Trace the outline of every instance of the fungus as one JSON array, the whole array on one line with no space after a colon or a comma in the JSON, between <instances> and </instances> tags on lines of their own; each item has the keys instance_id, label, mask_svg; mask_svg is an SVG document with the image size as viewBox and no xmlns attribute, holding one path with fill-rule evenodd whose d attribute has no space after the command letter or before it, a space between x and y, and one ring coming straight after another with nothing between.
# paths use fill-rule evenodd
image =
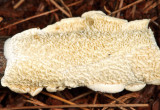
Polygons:
<instances>
[{"instance_id":1,"label":"fungus","mask_svg":"<svg viewBox=\"0 0 160 110\"><path fill-rule=\"evenodd\" d=\"M43 88L50 92L60 91L66 88L73 88L83 86L85 86L95 91L98 91L110 93L115 93L123 91L125 89L131 91L137 91L143 89L146 84L151 84L160 85L160 51L156 43L152 30L148 26L149 20L147 19L131 21L124 20L108 16L100 11L90 11L83 14L82 17L68 18L60 21L43 29L39 29L35 28L24 31L15 35L7 40L4 46L4 54L7 60L7 64L4 75L1 81L2 86L10 88L13 91L19 93L28 93L34 96L41 92Z\"/></svg>"}]
</instances>

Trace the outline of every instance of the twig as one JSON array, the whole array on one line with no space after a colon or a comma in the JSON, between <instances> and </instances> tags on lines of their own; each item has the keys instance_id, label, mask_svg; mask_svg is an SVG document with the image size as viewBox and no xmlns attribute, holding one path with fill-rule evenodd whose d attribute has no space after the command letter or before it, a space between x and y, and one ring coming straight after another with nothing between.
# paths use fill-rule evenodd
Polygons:
<instances>
[{"instance_id":1,"label":"twig","mask_svg":"<svg viewBox=\"0 0 160 110\"><path fill-rule=\"evenodd\" d=\"M13 8L15 9L19 7L25 0L19 0L14 6Z\"/></svg>"},{"instance_id":2,"label":"twig","mask_svg":"<svg viewBox=\"0 0 160 110\"><path fill-rule=\"evenodd\" d=\"M71 17L69 13L67 12L59 5L53 0L50 0L53 5L55 5L56 9L57 8L65 14L66 16Z\"/></svg>"},{"instance_id":3,"label":"twig","mask_svg":"<svg viewBox=\"0 0 160 110\"><path fill-rule=\"evenodd\" d=\"M144 0L137 0L137 1L130 4L122 8L115 11L108 15L119 13L117 12L119 12L128 8L139 3L143 1Z\"/></svg>"},{"instance_id":4,"label":"twig","mask_svg":"<svg viewBox=\"0 0 160 110\"><path fill-rule=\"evenodd\" d=\"M72 101L72 102L86 96L92 93L94 91L91 91L87 92L76 97L68 101Z\"/></svg>"},{"instance_id":5,"label":"twig","mask_svg":"<svg viewBox=\"0 0 160 110\"><path fill-rule=\"evenodd\" d=\"M57 96L50 93L42 92L42 94L46 95L53 98L61 101L68 104L72 105L76 105L76 104L72 102ZM89 110L85 108L84 108L84 110Z\"/></svg>"},{"instance_id":6,"label":"twig","mask_svg":"<svg viewBox=\"0 0 160 110\"><path fill-rule=\"evenodd\" d=\"M6 26L2 28L0 28L0 31L10 27L21 23L35 18L42 16L47 15L54 12L58 11L60 9L54 9L49 11L36 15L32 16L22 20L16 22L12 24ZM82 2L84 0L80 0L80 1L75 2L68 5L66 6L70 7L78 4Z\"/></svg>"},{"instance_id":7,"label":"twig","mask_svg":"<svg viewBox=\"0 0 160 110\"><path fill-rule=\"evenodd\" d=\"M78 105L56 105L42 106L31 106L21 107L3 108L6 109L17 110L32 109L39 109L42 108L40 109L55 108L79 108L88 107L92 107L96 108L99 107L97 108L102 107L147 107L150 105L146 104L80 104ZM2 108L1 110L3 110Z\"/></svg>"},{"instance_id":8,"label":"twig","mask_svg":"<svg viewBox=\"0 0 160 110\"><path fill-rule=\"evenodd\" d=\"M121 9L123 5L124 0L120 0L119 10L120 9ZM117 15L118 19L120 16L120 12L118 12Z\"/></svg>"}]
</instances>

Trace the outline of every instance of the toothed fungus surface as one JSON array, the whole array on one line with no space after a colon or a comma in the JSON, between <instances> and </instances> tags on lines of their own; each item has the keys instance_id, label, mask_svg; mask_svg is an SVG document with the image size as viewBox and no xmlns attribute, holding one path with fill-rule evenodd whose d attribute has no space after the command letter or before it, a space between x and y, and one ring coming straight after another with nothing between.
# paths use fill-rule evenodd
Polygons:
<instances>
[{"instance_id":1,"label":"toothed fungus surface","mask_svg":"<svg viewBox=\"0 0 160 110\"><path fill-rule=\"evenodd\" d=\"M66 88L73 88L83 86L85 86L93 90L110 93L116 93L125 89L131 91L138 91L145 87L146 84L153 84L160 85L160 51L155 41L152 30L148 26L149 20L147 19L131 21L124 20L108 16L100 11L91 11L85 13L80 17L70 18L64 19L43 29L39 29L35 28L24 31L13 36L6 41L4 47L4 54L7 60L7 64L4 76L1 81L2 86L7 87L18 93L29 93L33 96L37 95L44 88L50 92L60 91Z\"/></svg>"}]
</instances>

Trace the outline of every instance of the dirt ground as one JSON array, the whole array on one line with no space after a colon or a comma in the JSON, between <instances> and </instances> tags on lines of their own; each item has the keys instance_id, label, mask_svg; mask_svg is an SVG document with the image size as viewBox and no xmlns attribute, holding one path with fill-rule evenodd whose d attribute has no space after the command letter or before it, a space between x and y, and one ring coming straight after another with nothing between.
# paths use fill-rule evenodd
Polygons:
<instances>
[{"instance_id":1,"label":"dirt ground","mask_svg":"<svg viewBox=\"0 0 160 110\"><path fill-rule=\"evenodd\" d=\"M0 0L0 76L4 76L3 75L5 68L6 61L3 55L3 45L5 40L10 37L17 33L21 32L27 29L36 27L43 28L50 24L52 24L64 18L72 17L81 16L81 14L90 10L100 10L108 15L119 18L126 19L129 21L133 20L144 19L151 19L149 26L153 31L157 43L160 47L160 0ZM97 92L92 91L85 87L70 89L65 89L64 91L53 93L49 93L44 90L38 96L32 97L28 94L18 94L11 91L8 88L0 87L0 108L5 110L10 109L28 109L26 110L36 109L43 110L41 109L52 110L76 110L80 109L91 110L99 110L103 109L112 110L160 110L160 86L148 85L142 90L137 92L132 92L124 91L120 93L114 94L108 94Z\"/></svg>"}]
</instances>

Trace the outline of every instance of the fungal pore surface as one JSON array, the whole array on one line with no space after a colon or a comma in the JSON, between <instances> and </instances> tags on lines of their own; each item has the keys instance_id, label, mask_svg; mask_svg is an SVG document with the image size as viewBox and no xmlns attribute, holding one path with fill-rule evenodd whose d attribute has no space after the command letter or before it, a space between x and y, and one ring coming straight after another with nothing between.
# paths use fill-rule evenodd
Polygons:
<instances>
[{"instance_id":1,"label":"fungal pore surface","mask_svg":"<svg viewBox=\"0 0 160 110\"><path fill-rule=\"evenodd\" d=\"M13 36L6 41L4 47L4 55L7 60L7 64L4 75L1 81L2 86L10 88L13 91L19 93L28 93L34 96L41 92L43 88L50 92L62 91L66 88L74 88L84 86L89 88L95 91L99 91L109 93L117 93L122 91L125 89L131 91L137 91L143 89L146 84L151 84L160 85L160 50L156 43L152 30L147 26L150 20L146 19L141 20L129 21L112 17L106 15L100 11L90 11L83 14L81 17L67 18L48 26L43 29L39 29L35 28L24 31Z\"/></svg>"}]
</instances>

